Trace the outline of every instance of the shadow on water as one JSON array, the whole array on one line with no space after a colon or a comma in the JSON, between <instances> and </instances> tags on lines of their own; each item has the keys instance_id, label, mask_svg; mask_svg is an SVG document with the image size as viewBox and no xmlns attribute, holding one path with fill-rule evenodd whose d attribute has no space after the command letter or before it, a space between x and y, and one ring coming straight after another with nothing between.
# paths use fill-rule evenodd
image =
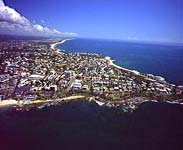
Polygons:
<instances>
[{"instance_id":1,"label":"shadow on water","mask_svg":"<svg viewBox=\"0 0 183 150\"><path fill-rule=\"evenodd\" d=\"M16 112L11 110L0 113L0 146L2 150L18 150L22 149L29 150L27 149L36 150L45 149L54 150L61 149L65 150L69 149L71 150L75 149L80 150L110 150L108 149L117 150L159 150L157 149L166 150L179 150L183 149L182 145L183 135L183 120L182 116L183 112L183 106L181 105L162 103L147 103L141 104L137 110L131 113L124 113L121 108L100 107L95 102L77 101L64 103L59 106L48 107L41 110L32 110L28 112Z\"/></svg>"}]
</instances>

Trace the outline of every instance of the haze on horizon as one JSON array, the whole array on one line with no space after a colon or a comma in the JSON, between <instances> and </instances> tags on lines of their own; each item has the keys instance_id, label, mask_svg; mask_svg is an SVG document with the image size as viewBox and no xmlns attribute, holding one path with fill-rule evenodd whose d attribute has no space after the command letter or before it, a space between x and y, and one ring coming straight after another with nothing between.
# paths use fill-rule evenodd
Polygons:
<instances>
[{"instance_id":1,"label":"haze on horizon","mask_svg":"<svg viewBox=\"0 0 183 150\"><path fill-rule=\"evenodd\" d=\"M110 1L104 0L48 0L41 1L33 0L28 0L24 1L20 0L0 0L0 34L30 35L39 36L73 37L99 38L108 39L128 40L149 41L179 43L183 43L183 4L182 0L139 0L138 2L134 0L114 0Z\"/></svg>"}]
</instances>

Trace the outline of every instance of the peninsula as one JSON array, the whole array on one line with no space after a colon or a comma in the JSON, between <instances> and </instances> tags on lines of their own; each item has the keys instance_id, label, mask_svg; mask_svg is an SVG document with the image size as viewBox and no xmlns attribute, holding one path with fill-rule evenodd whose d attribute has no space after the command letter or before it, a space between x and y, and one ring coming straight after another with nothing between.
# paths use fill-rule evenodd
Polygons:
<instances>
[{"instance_id":1,"label":"peninsula","mask_svg":"<svg viewBox=\"0 0 183 150\"><path fill-rule=\"evenodd\" d=\"M143 102L155 100L161 101L181 103L183 102L183 87L174 85L166 82L164 78L157 76L142 73L124 68L117 65L108 57L96 54L80 53L66 53L56 48L57 44L62 44L69 39L64 40L16 40L0 41L0 49L1 47L0 56L1 63L0 68L0 106L13 106L20 108L35 105L42 109L42 104L56 104L62 101L74 99L80 99L93 100L100 104L108 104L117 105L134 106Z\"/></svg>"}]
</instances>

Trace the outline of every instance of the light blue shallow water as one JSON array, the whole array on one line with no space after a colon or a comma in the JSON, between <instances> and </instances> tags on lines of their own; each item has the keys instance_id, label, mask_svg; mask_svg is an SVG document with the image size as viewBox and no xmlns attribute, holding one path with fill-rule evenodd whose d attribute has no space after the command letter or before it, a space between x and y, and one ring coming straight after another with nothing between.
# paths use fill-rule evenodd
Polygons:
<instances>
[{"instance_id":1,"label":"light blue shallow water","mask_svg":"<svg viewBox=\"0 0 183 150\"><path fill-rule=\"evenodd\" d=\"M145 73L151 73L157 75L159 75L165 77L168 82L176 84L183 85L183 46L178 46L154 44L134 43L118 41L101 40L91 39L74 39L76 40L71 40L64 43L65 44L58 45L58 49L59 48L66 51L64 52L79 52L96 53L111 57L111 58L115 60L118 65Z\"/></svg>"}]
</instances>

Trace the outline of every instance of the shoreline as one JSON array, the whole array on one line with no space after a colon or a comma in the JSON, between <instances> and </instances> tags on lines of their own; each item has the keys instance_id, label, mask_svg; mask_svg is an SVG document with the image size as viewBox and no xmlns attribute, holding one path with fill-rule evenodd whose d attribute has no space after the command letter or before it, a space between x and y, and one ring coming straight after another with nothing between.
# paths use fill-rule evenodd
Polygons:
<instances>
[{"instance_id":1,"label":"shoreline","mask_svg":"<svg viewBox=\"0 0 183 150\"><path fill-rule=\"evenodd\" d=\"M157 81L157 80L150 78L147 76L145 76L140 72L136 70L131 70L120 66L114 63L115 60L112 60L111 57L107 56L104 58L104 59L108 61L109 61L109 65L110 65L115 68L125 71L129 73L131 73L137 76L140 76L147 80L154 82ZM162 78L163 78L165 82L169 84L165 79L164 77L158 76ZM156 77L156 75L152 75L155 77ZM160 82L159 80L158 82ZM173 83L172 85L174 85Z\"/></svg>"},{"instance_id":2,"label":"shoreline","mask_svg":"<svg viewBox=\"0 0 183 150\"><path fill-rule=\"evenodd\" d=\"M24 104L23 101L21 103L13 99L6 100L0 101L0 108L16 106L25 105L34 105L43 103L43 104L55 102L69 101L71 100L82 99L87 98L81 95L77 95L75 96L69 96L64 98L56 99L44 100L46 101L40 100L35 100L28 103L30 104ZM143 75L139 72L135 70L131 70L120 66L114 63L114 60L110 59L112 58L108 56L103 56L106 61L108 61L109 65L118 69L135 74L135 75L143 77L148 80L155 81L157 81L148 77ZM58 54L65 53L64 51L59 48L56 47L57 45L65 43L67 41L72 40L74 39L64 39L60 41L49 45L52 50L55 50ZM183 101L179 102L175 101L177 100L173 100L171 101L165 101L165 102L173 104L183 104ZM101 102L93 99L97 104L101 105L105 105L109 103L108 101L105 102ZM148 101L154 101L152 100L146 100L141 103ZM89 98L88 100L90 101ZM111 104L113 104L112 102ZM139 104L141 104L140 102Z\"/></svg>"},{"instance_id":3,"label":"shoreline","mask_svg":"<svg viewBox=\"0 0 183 150\"><path fill-rule=\"evenodd\" d=\"M109 61L109 65L110 65L118 69L123 70L127 72L129 72L135 74L135 75L143 77L147 79L148 80L153 81L157 81L154 79L150 78L147 76L142 75L141 72L140 72L136 70L131 70L118 65L114 63L115 61L116 60L112 60L110 56L104 56L104 59L108 61ZM67 41L72 40L74 39L65 39L59 42L54 43L50 45L51 47L51 49L56 50L57 53L64 53L64 51L58 48L56 48L57 45L65 43ZM165 82L168 83L166 80L166 78L158 75L150 74L153 75L155 77L159 77L163 79L164 79ZM170 83L168 84L175 85L174 83ZM74 53L78 53L80 54L82 53L76 52ZM177 86L181 86L183 85L179 85Z\"/></svg>"},{"instance_id":4,"label":"shoreline","mask_svg":"<svg viewBox=\"0 0 183 150\"><path fill-rule=\"evenodd\" d=\"M137 75L141 75L139 74L141 73L135 70L131 70L120 66L114 63L115 60L112 60L111 57L107 56L105 58L108 62L109 60L109 65L110 65L118 69L120 69L133 73Z\"/></svg>"},{"instance_id":5,"label":"shoreline","mask_svg":"<svg viewBox=\"0 0 183 150\"><path fill-rule=\"evenodd\" d=\"M64 98L57 99L41 100L39 100L31 101L30 103L26 104L22 103L24 102L19 103L18 101L14 100L4 100L4 102L0 102L0 109L16 108L18 112L19 111L24 110L28 111L32 109L32 108L36 108L41 109L45 107L55 106L64 102L68 103L69 102L79 100L83 100L89 102L94 102L98 105L102 107L104 106L109 107L114 107L122 106L124 110L129 108L130 110L134 110L138 108L138 106L142 104L147 102L160 103L165 103L175 105L183 105L183 101L179 102L175 101L167 101L149 100L145 100L139 103L133 103L129 105L127 105L120 103L112 103L108 101L107 102L99 101L94 99L86 98L85 96L81 95L77 95L73 96L69 96ZM31 106L32 106L33 104L33 107L28 107ZM23 108L25 109L22 109ZM27 108L29 109L26 109Z\"/></svg>"},{"instance_id":6,"label":"shoreline","mask_svg":"<svg viewBox=\"0 0 183 150\"><path fill-rule=\"evenodd\" d=\"M175 84L174 83L170 83L166 81L166 78L161 76L152 74L145 73L143 74L149 75L153 75L155 77L160 77L161 79L153 79L148 76L143 75L142 72L135 70L131 70L123 67L116 64L115 65L115 60L111 59L111 57L109 56L102 55L104 58L102 58L106 60L110 63L108 64L118 69L123 70L127 72L133 73L134 74L138 76L140 76L147 80L154 82L154 81L163 82L164 82L171 85L175 86ZM66 39L64 40L63 40L60 42L55 43L54 46L55 47L60 44L62 44L69 40L74 40L72 39ZM63 53L66 53L62 51L64 50L62 50L58 48L56 49ZM81 54L83 53L77 52L73 52L76 53ZM176 86L183 86L183 85L179 84L179 85ZM96 53L90 53L92 54L96 54ZM97 55L101 55L100 54L97 54ZM162 78L164 80L161 80ZM88 54L89 54L89 53L85 53Z\"/></svg>"},{"instance_id":7,"label":"shoreline","mask_svg":"<svg viewBox=\"0 0 183 150\"><path fill-rule=\"evenodd\" d=\"M61 49L57 48L57 44L58 45L65 43L67 41L72 40L74 39L64 39L60 41L52 44L50 44L51 49L54 50L59 50L59 52L62 51Z\"/></svg>"},{"instance_id":8,"label":"shoreline","mask_svg":"<svg viewBox=\"0 0 183 150\"><path fill-rule=\"evenodd\" d=\"M7 107L16 106L18 103L18 101L11 99L7 100L0 101L0 109L3 108Z\"/></svg>"},{"instance_id":9,"label":"shoreline","mask_svg":"<svg viewBox=\"0 0 183 150\"><path fill-rule=\"evenodd\" d=\"M114 63L114 60L110 59L112 58L108 56L104 56L105 58L104 59L108 61L109 61L109 65L111 65L116 68L118 69L122 69L123 70L128 71L137 75L138 75L141 73L135 70L131 70L120 66ZM58 48L56 48L56 46L62 44L66 42L67 41L72 40L74 39L66 39L62 40L62 41L51 44L50 43L51 49L56 50L60 50L58 51L63 53L63 50L62 50Z\"/></svg>"},{"instance_id":10,"label":"shoreline","mask_svg":"<svg viewBox=\"0 0 183 150\"><path fill-rule=\"evenodd\" d=\"M156 80L144 75L140 72L136 70L131 70L120 66L114 63L116 61L110 58L112 57L108 56L102 56L105 58L102 58L109 62L109 66L110 64L111 66L121 70L125 70L124 71L132 73L138 76L140 76L147 80L152 81L156 81L161 82L161 80L157 81L159 80ZM166 101L167 103L174 104L181 104L182 106L183 102L181 99L181 102L177 102L177 100L173 100L171 101ZM74 40L72 39L66 39L64 40L63 40L60 42L55 43L54 46L55 47L60 44L62 44L69 40ZM159 77L163 78L164 80L162 81L168 84L174 85L176 84L168 83L164 77L158 76ZM66 52L62 52L64 51L58 48L56 49L63 53L64 53ZM155 100L146 100L143 102L150 101L157 101ZM99 101L95 100L93 101L97 102ZM77 52L75 53L82 54L78 52ZM152 75L155 77L156 77L156 75ZM100 104L104 102L99 102ZM107 102L103 104L109 103ZM182 85L177 85L180 86Z\"/></svg>"},{"instance_id":11,"label":"shoreline","mask_svg":"<svg viewBox=\"0 0 183 150\"><path fill-rule=\"evenodd\" d=\"M74 96L70 96L58 99L54 99L42 100L37 100L31 101L27 104L24 104L23 101L18 102L17 100L12 99L8 100L4 100L0 102L0 108L5 108L15 106L17 106L26 105L24 106L29 105L34 105L43 103L43 104L47 103L58 102L69 101L77 99L82 99L86 97L81 95L80 95L76 95Z\"/></svg>"}]
</instances>

